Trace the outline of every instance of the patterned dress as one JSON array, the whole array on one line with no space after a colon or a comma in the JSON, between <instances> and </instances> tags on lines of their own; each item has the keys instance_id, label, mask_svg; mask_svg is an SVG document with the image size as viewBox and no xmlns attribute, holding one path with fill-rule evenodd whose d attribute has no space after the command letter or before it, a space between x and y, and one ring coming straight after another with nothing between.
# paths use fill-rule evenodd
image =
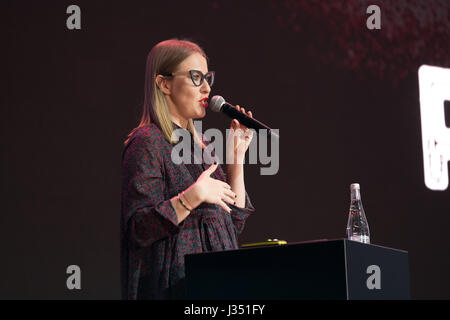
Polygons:
<instances>
[{"instance_id":1,"label":"patterned dress","mask_svg":"<svg viewBox=\"0 0 450 320\"><path fill-rule=\"evenodd\" d=\"M171 159L171 152L175 145L168 142L159 128L153 123L135 131L123 152L122 163L122 181L121 236L121 282L123 299L185 299L184 276L184 258L185 254L234 249L238 248L237 236L242 232L247 217L255 211L247 194L245 196L245 208L240 208L227 203L231 210L230 214L217 205L204 202L190 213L187 218L178 225L176 212L171 204L170 199L193 184L202 172L211 165L207 163L195 164L175 164ZM226 182L226 176L220 164L211 177ZM193 148L193 140L191 135L191 148Z\"/></svg>"}]
</instances>

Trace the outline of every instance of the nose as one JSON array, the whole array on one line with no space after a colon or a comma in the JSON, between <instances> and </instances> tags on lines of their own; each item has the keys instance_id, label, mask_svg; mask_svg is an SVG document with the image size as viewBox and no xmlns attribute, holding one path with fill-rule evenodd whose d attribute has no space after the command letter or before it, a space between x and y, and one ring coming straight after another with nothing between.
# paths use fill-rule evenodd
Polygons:
<instances>
[{"instance_id":1,"label":"nose","mask_svg":"<svg viewBox=\"0 0 450 320\"><path fill-rule=\"evenodd\" d=\"M206 80L204 80L200 88L202 93L209 94L211 90L211 88Z\"/></svg>"}]
</instances>

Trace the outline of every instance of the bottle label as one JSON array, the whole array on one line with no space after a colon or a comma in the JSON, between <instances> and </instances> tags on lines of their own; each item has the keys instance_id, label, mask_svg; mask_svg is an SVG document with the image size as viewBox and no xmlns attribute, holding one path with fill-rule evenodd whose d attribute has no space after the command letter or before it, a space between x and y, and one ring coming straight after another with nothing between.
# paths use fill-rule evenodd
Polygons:
<instances>
[{"instance_id":1,"label":"bottle label","mask_svg":"<svg viewBox=\"0 0 450 320\"><path fill-rule=\"evenodd\" d=\"M355 241L367 244L370 244L370 237L366 235L353 235L349 237L349 240Z\"/></svg>"}]
</instances>

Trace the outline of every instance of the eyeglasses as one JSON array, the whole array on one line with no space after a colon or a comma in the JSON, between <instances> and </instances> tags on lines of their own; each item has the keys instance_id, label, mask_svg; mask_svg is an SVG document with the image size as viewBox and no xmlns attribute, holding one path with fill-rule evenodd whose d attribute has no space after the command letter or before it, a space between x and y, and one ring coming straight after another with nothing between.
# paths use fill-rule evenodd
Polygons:
<instances>
[{"instance_id":1,"label":"eyeglasses","mask_svg":"<svg viewBox=\"0 0 450 320\"><path fill-rule=\"evenodd\" d=\"M206 81L211 88L214 82L215 74L215 72L214 71L210 71L205 74L198 70L189 70L190 77L192 81L195 86L201 86L204 80L206 80ZM160 74L166 77L174 76L177 74L175 73L162 73ZM186 73L184 72L179 72L182 73Z\"/></svg>"}]
</instances>

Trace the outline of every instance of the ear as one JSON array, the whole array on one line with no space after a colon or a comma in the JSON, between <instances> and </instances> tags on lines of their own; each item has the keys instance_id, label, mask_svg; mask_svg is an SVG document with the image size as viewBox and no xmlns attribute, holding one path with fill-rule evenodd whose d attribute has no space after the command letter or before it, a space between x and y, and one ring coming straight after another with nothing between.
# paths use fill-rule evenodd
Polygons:
<instances>
[{"instance_id":1,"label":"ear","mask_svg":"<svg viewBox=\"0 0 450 320\"><path fill-rule=\"evenodd\" d=\"M155 82L156 84L165 95L170 95L171 93L171 83L168 79L161 75L157 75Z\"/></svg>"}]
</instances>

